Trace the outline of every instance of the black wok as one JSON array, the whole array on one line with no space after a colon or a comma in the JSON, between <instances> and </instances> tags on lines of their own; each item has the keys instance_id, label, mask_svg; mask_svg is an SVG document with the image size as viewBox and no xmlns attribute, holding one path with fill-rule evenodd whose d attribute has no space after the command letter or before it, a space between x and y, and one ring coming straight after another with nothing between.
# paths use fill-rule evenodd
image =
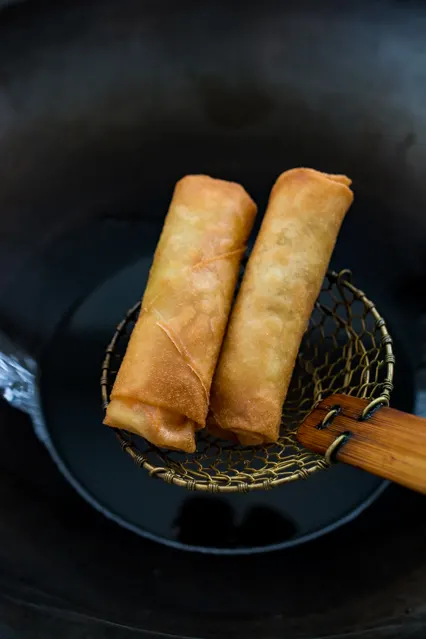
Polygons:
<instances>
[{"instance_id":1,"label":"black wok","mask_svg":"<svg viewBox=\"0 0 426 639\"><path fill-rule=\"evenodd\" d=\"M137 295L163 219L174 182L185 173L202 172L241 182L263 208L273 180L284 169L299 165L346 173L353 178L357 201L345 224L333 261L335 266L352 268L358 286L366 290L387 320L396 342L397 378L393 404L405 410L423 410L424 309L422 285L426 275L425 157L426 97L426 8L415 2L182 2L104 2L22 2L0 9L0 329L37 363L32 379L41 411L35 436L31 419L5 402L1 406L0 629L24 637L126 637L162 633L190 637L315 637L345 634L364 637L424 636L425 513L423 498L377 483L352 502L343 492L341 513L325 524L299 535L294 512L282 521L282 502L252 504L254 525L217 542L222 525L200 541L194 511L179 510L170 518L170 502L155 497L156 484L123 484L127 457L117 471L112 443L109 458L86 431L98 425L97 362L115 322ZM198 503L197 516L229 521L229 503ZM145 528L108 504L112 493L115 500L145 514ZM278 537L260 538L258 520L265 516ZM210 556L213 550L249 553L253 556ZM323 491L320 513L338 498ZM164 535L150 529L150 521L164 518ZM210 554L182 552L181 546ZM332 526L351 519L345 527Z\"/></svg>"}]
</instances>

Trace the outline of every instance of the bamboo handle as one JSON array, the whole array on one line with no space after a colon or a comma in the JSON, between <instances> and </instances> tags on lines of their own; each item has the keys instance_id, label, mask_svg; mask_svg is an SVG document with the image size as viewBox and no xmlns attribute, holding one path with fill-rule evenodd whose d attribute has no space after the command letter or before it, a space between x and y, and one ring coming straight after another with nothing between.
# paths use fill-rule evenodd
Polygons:
<instances>
[{"instance_id":1,"label":"bamboo handle","mask_svg":"<svg viewBox=\"0 0 426 639\"><path fill-rule=\"evenodd\" d=\"M298 430L298 440L304 447L321 454L325 454L329 461L335 460L357 467L415 490L426 494L426 419L386 407L380 408L362 421L362 415L369 403L368 400L342 395L334 395L323 401L304 421Z\"/></svg>"}]
</instances>

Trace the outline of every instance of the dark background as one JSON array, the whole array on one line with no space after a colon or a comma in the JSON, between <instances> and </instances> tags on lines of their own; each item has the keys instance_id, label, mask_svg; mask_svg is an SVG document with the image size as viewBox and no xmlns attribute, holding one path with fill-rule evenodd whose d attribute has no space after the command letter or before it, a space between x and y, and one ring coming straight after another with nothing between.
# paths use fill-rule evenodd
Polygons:
<instances>
[{"instance_id":1,"label":"dark background","mask_svg":"<svg viewBox=\"0 0 426 639\"><path fill-rule=\"evenodd\" d=\"M143 217L154 231L160 226L173 183L186 172L204 172L241 181L262 206L273 180L283 169L302 164L352 176L357 198L338 245L334 261L357 272L357 284L366 289L390 323L409 364L406 372L417 386L417 405L421 411L425 348L426 202L426 7L415 1L315 2L151 2L145 1L39 2L31 0L0 10L0 325L36 356L40 355L68 305L140 252L139 240L131 231ZM355 522L318 541L288 552L246 558L216 558L180 553L140 539L104 519L72 491L33 434L28 418L2 403L0 415L0 617L0 637L132 637L157 632L190 637L424 637L426 620L426 523L424 498L394 486ZM73 268L64 268L74 250Z\"/></svg>"}]
</instances>

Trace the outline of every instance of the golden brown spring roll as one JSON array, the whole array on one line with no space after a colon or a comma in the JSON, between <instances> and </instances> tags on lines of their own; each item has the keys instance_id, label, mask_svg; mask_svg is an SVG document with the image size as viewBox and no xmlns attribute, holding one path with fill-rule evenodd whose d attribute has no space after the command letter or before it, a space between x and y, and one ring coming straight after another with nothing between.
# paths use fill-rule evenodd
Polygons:
<instances>
[{"instance_id":1,"label":"golden brown spring roll","mask_svg":"<svg viewBox=\"0 0 426 639\"><path fill-rule=\"evenodd\" d=\"M282 408L295 364L299 346L324 278L342 221L353 199L353 194L349 187L351 182L346 176L325 174L311 169L300 168L287 171L280 176L273 187L264 219L247 267L228 326L212 387L211 408L209 424L213 434L235 434L243 445L256 445L276 441L279 435Z\"/></svg>"},{"instance_id":2,"label":"golden brown spring roll","mask_svg":"<svg viewBox=\"0 0 426 639\"><path fill-rule=\"evenodd\" d=\"M193 452L195 448L195 431L205 426L211 383L222 341L238 276L240 262L254 221L256 205L240 185L199 175L185 177L177 183L169 210L154 258L139 317L131 336L126 353L116 378L104 423L112 427L124 429L142 436L157 446Z\"/></svg>"}]
</instances>

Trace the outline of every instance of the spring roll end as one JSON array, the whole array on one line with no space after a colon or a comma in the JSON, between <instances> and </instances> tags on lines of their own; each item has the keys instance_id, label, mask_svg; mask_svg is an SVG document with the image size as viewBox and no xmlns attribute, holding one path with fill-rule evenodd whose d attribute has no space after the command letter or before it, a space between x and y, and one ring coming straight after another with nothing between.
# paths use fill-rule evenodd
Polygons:
<instances>
[{"instance_id":1,"label":"spring roll end","mask_svg":"<svg viewBox=\"0 0 426 639\"><path fill-rule=\"evenodd\" d=\"M103 423L109 427L122 429L142 437L157 446L174 450L182 450L189 453L195 452L196 447L195 440L196 423L183 416L161 408L148 405L142 402L125 400L125 398L114 397L108 405L105 418Z\"/></svg>"}]
</instances>

